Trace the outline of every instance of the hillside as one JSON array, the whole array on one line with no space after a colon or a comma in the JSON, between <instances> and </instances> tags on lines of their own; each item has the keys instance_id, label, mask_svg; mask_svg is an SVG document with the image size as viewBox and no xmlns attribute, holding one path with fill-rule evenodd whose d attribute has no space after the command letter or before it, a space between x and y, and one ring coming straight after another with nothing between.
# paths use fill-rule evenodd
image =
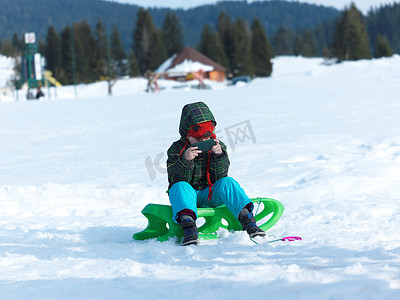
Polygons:
<instances>
[{"instance_id":1,"label":"hillside","mask_svg":"<svg viewBox=\"0 0 400 300\"><path fill-rule=\"evenodd\" d=\"M400 171L400 55L389 58L363 60L326 66L321 58L275 57L273 76L234 86L218 83L209 90L174 89L164 81L159 85L166 88L158 93L145 93L146 81L140 78L121 80L114 86L114 97L106 97L106 82L77 86L78 97L74 98L73 86L58 88L57 95L38 101L25 101L22 94L19 101L0 103L0 286L2 299L111 300L152 299L173 300L187 296L194 300L225 300L240 299L309 300L400 299L400 208L399 193ZM166 149L179 138L178 127L182 105L201 100L209 104L218 123L216 134L228 147L230 163L229 175L238 181L250 197L270 197L278 200L286 207L282 217L267 233L266 240L251 241L246 233L219 230L220 239L204 240L197 246L181 247L174 238L162 243L155 240L134 241L131 234L145 229L147 222L141 211L147 203L168 204L166 165ZM269 244L264 242L290 235L301 236L303 240L291 243L281 242Z\"/></svg>"},{"instance_id":2,"label":"hillside","mask_svg":"<svg viewBox=\"0 0 400 300\"><path fill-rule=\"evenodd\" d=\"M11 38L14 33L22 34L31 31L36 32L39 39L45 39L48 27L52 26L59 30L76 22L86 19L93 27L100 18L110 31L114 23L120 31L124 45L128 48L132 42L131 36L135 26L136 17L139 7L134 5L121 4L114 2L95 0L33 0L0 0L0 40ZM273 33L283 24L290 29L311 28L326 21L330 21L339 15L339 11L333 8L294 2L276 1L256 2L252 3L227 1L212 5L206 5L187 10L178 9L174 11L181 23L186 44L192 46L197 45L204 24L215 25L218 15L223 11L234 19L238 17L245 19L250 23L256 17L262 21L268 34ZM156 27L161 26L165 16L169 9L149 9Z\"/></svg>"}]
</instances>

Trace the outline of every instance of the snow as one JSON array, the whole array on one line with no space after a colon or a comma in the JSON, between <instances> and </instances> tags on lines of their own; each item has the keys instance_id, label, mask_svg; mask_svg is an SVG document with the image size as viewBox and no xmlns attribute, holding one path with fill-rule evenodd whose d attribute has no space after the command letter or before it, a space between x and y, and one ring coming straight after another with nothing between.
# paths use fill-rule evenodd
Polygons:
<instances>
[{"instance_id":1,"label":"snow","mask_svg":"<svg viewBox=\"0 0 400 300\"><path fill-rule=\"evenodd\" d=\"M14 73L13 69L14 65L14 59L0 55L0 102L13 101L10 87L7 86L11 80L11 78Z\"/></svg>"},{"instance_id":2,"label":"snow","mask_svg":"<svg viewBox=\"0 0 400 300\"><path fill-rule=\"evenodd\" d=\"M6 86L8 80L9 80L13 73L12 68L13 70L14 62L12 58L1 55L0 56L0 88Z\"/></svg>"},{"instance_id":3,"label":"snow","mask_svg":"<svg viewBox=\"0 0 400 300\"><path fill-rule=\"evenodd\" d=\"M214 67L207 65L205 65L199 62L195 62L191 60L187 59L185 59L182 63L178 65L173 68L169 69L168 71L172 73L177 72L189 72L191 71L196 72L201 70L206 72L214 70Z\"/></svg>"},{"instance_id":4,"label":"snow","mask_svg":"<svg viewBox=\"0 0 400 300\"><path fill-rule=\"evenodd\" d=\"M145 93L147 81L138 78L119 80L113 88L114 97L106 97L107 86L104 82L77 86L76 91L70 86L49 91L45 88L46 98L40 101L26 101L22 90L18 96L0 103L0 287L4 299L172 299L185 296L195 299L242 299L250 297L261 299L396 299L400 298L400 67L400 56L346 63L325 66L320 58L275 57L273 76L237 86L210 82L212 90L176 89L178 82L158 81L164 89L158 93ZM182 247L174 240L161 243L154 240L134 241L131 234L145 229L147 222L140 210L149 202L168 204L165 164L166 150L178 136L178 126L182 105L200 100L206 101L217 119L217 135L228 145L231 160L230 175L237 179L250 197L272 197L284 203L285 211L278 223L267 232L267 240L293 235L301 236L303 241L254 244L244 232L220 232L221 238L216 240L202 240L199 246Z\"/></svg>"},{"instance_id":5,"label":"snow","mask_svg":"<svg viewBox=\"0 0 400 300\"><path fill-rule=\"evenodd\" d=\"M161 64L155 71L155 73L162 73L166 71L169 66L173 63L173 61L177 56L177 54L175 54L173 55Z\"/></svg>"},{"instance_id":6,"label":"snow","mask_svg":"<svg viewBox=\"0 0 400 300\"><path fill-rule=\"evenodd\" d=\"M168 69L171 65L173 61L176 57L176 55L174 55L168 59L162 64L159 67L155 72L158 73L166 72L173 73L183 73L185 74L189 72L197 72L201 70L206 72L214 70L213 66L203 64L199 62L190 60L191 59L186 59L181 63L177 65L172 68Z\"/></svg>"}]
</instances>

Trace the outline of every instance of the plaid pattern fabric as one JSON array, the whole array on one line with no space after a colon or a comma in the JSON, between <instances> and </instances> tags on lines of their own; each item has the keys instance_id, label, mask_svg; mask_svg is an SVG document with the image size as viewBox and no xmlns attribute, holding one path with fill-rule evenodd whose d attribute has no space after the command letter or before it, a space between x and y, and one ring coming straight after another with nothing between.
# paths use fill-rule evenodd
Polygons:
<instances>
[{"instance_id":1,"label":"plaid pattern fabric","mask_svg":"<svg viewBox=\"0 0 400 300\"><path fill-rule=\"evenodd\" d=\"M186 161L182 155L179 155L185 144L184 138L175 142L174 142L168 150L167 168L169 185L168 189L172 187L173 184L180 181L185 181L192 185L195 190L200 190L206 188L208 184L206 176L207 170L207 161L208 155L211 155L210 160L210 179L213 184L218 180L228 175L228 170L230 164L225 144L220 141L220 143L223 153L218 155L214 154L203 153L191 161ZM187 145L185 150L191 146Z\"/></svg>"},{"instance_id":2,"label":"plaid pattern fabric","mask_svg":"<svg viewBox=\"0 0 400 300\"><path fill-rule=\"evenodd\" d=\"M179 128L179 132L182 137L186 138L187 132L190 128L193 125L205 122L212 121L216 124L215 119L211 111L205 103L201 102L194 103L188 104L183 107L181 117Z\"/></svg>"},{"instance_id":3,"label":"plaid pattern fabric","mask_svg":"<svg viewBox=\"0 0 400 300\"><path fill-rule=\"evenodd\" d=\"M203 153L191 161L186 161L183 156L184 151L191 146L185 144L187 133L191 126L200 123L212 121L216 124L215 118L210 110L204 102L197 102L195 103L188 104L183 107L179 129L181 139L173 143L167 152L168 157L167 164L169 187L170 189L174 183L181 181L185 181L191 184L195 190L200 190L208 186L207 177L207 167L208 155L211 155L210 160L210 175L211 183L214 183L218 180L228 175L229 164L230 164L225 144L220 141L221 148L223 153L218 155L214 154ZM185 148L180 156L180 154L184 146Z\"/></svg>"}]
</instances>

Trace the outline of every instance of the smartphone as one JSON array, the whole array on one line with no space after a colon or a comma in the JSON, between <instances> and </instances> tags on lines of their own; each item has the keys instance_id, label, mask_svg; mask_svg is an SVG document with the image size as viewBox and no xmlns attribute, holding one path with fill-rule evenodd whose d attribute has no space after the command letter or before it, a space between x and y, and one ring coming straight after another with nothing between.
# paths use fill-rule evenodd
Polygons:
<instances>
[{"instance_id":1,"label":"smartphone","mask_svg":"<svg viewBox=\"0 0 400 300\"><path fill-rule=\"evenodd\" d=\"M207 152L217 143L213 140L215 139L210 139L201 142L192 144L191 147L197 146L199 148L196 150L200 150L204 153L205 152Z\"/></svg>"}]
</instances>

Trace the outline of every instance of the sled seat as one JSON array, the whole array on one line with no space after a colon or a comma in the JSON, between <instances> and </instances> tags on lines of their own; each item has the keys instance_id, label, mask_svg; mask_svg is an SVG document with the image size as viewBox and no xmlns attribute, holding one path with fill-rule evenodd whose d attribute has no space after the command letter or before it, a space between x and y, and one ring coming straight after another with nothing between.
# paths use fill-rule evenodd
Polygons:
<instances>
[{"instance_id":1,"label":"sled seat","mask_svg":"<svg viewBox=\"0 0 400 300\"><path fill-rule=\"evenodd\" d=\"M150 203L145 206L141 212L148 220L148 224L145 230L138 232L133 235L133 239L138 240L143 240L153 238L157 238L158 241L165 241L172 237L176 237L180 238L184 235L181 226L177 223L173 221L172 208L170 205L155 204ZM205 223L198 227L199 234L199 238L206 239L218 238L216 231L220 228L224 228L230 231L238 231L243 229L238 219L235 218L225 205L214 208L197 208L198 220L204 217ZM283 205L277 200L269 198L251 198L254 205L253 213L257 222L262 221L262 224L257 224L262 230L266 231L272 227L280 218L283 213L284 209ZM271 214L273 214L267 219L261 220Z\"/></svg>"}]
</instances>

